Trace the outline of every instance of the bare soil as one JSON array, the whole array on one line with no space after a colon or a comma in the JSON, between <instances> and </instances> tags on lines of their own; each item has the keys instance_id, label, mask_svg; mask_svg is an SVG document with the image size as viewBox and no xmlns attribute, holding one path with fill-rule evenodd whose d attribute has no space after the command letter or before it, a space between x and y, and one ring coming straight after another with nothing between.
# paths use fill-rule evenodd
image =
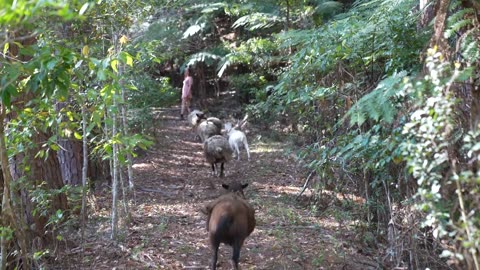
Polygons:
<instances>
[{"instance_id":1,"label":"bare soil","mask_svg":"<svg viewBox=\"0 0 480 270\"><path fill-rule=\"evenodd\" d=\"M208 241L204 215L199 211L203 205L222 194L221 183L237 180L247 183L246 196L256 210L257 226L242 248L240 263L242 269L376 269L374 249L369 243L367 235L363 235L354 210L357 206L353 196L325 193L324 200L312 201L310 189L298 198L308 172L303 171L292 156L285 153L289 143L268 139L268 132L250 123L248 135L252 158L247 162L245 150L241 154L241 160L233 160L226 165L226 178L212 178L209 165L204 161L202 144L195 140L187 121L180 121L177 107L158 110L158 116L154 124L156 131L156 145L135 159L134 169L136 185L135 200L128 205L131 218L127 224L123 210L119 241L110 240L111 228L111 196L108 188L89 197L91 209L84 248L82 252L79 230L65 234L65 239L52 256L48 269L208 269L211 261L211 252ZM231 269L230 260L232 249L228 246L222 245L219 252L218 269ZM341 202L345 197L352 198L349 204Z\"/></svg>"}]
</instances>

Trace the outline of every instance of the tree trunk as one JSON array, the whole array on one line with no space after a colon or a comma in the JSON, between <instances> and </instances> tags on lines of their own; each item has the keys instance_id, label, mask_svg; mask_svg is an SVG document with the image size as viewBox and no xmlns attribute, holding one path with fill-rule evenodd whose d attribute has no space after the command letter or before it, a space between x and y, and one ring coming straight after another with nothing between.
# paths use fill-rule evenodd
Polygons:
<instances>
[{"instance_id":1,"label":"tree trunk","mask_svg":"<svg viewBox=\"0 0 480 270\"><path fill-rule=\"evenodd\" d=\"M81 141L71 138L66 138L62 136L64 134L59 134L58 145L59 143L60 149L58 152L58 158L60 165L61 174L62 174L63 183L74 186L78 186L82 184L81 172L82 162L82 145ZM62 109L68 106L67 102L58 102L55 107L58 114Z\"/></svg>"},{"instance_id":2,"label":"tree trunk","mask_svg":"<svg viewBox=\"0 0 480 270\"><path fill-rule=\"evenodd\" d=\"M62 175L63 183L74 186L78 186L82 184L81 167L82 169L82 142L72 139L60 138L58 142L61 148L58 152L58 156L61 173Z\"/></svg>"},{"instance_id":3,"label":"tree trunk","mask_svg":"<svg viewBox=\"0 0 480 270\"><path fill-rule=\"evenodd\" d=\"M82 249L82 253L83 253L85 234L85 229L87 217L86 210L86 201L87 185L88 163L88 148L87 133L88 135L87 128L87 114L86 103L85 105L86 100L81 104L82 112L82 151L83 155L82 164L82 194L81 217L81 231ZM86 98L87 95L85 90L84 96Z\"/></svg>"},{"instance_id":4,"label":"tree trunk","mask_svg":"<svg viewBox=\"0 0 480 270\"><path fill-rule=\"evenodd\" d=\"M289 0L286 0L286 18L284 30L287 31L290 27L290 4Z\"/></svg>"},{"instance_id":5,"label":"tree trunk","mask_svg":"<svg viewBox=\"0 0 480 270\"><path fill-rule=\"evenodd\" d=\"M3 194L4 190L4 183L3 172L0 171L0 198ZM1 212L1 204L0 206L0 214Z\"/></svg>"},{"instance_id":6,"label":"tree trunk","mask_svg":"<svg viewBox=\"0 0 480 270\"><path fill-rule=\"evenodd\" d=\"M119 221L118 212L118 204L119 200L118 187L118 173L120 168L119 165L118 152L119 148L117 143L113 141L112 150L112 160L113 164L112 169L112 189L111 187L112 195L112 199L111 222L111 239L116 240L118 235L118 225ZM117 137L117 112L114 110L108 110L107 115L111 118L112 124L111 137L113 138ZM118 35L114 32L113 37L115 52L119 53ZM117 103L117 91L115 88L113 95L113 107L116 108L118 104Z\"/></svg>"},{"instance_id":7,"label":"tree trunk","mask_svg":"<svg viewBox=\"0 0 480 270\"><path fill-rule=\"evenodd\" d=\"M433 29L434 33L430 41L430 47L434 47L437 46L439 51L441 52L446 59L450 59L450 47L447 41L444 36L448 12L448 8L451 0L440 0L436 2L435 11L435 21Z\"/></svg>"},{"instance_id":8,"label":"tree trunk","mask_svg":"<svg viewBox=\"0 0 480 270\"><path fill-rule=\"evenodd\" d=\"M123 80L120 81L121 91L121 111L122 135L126 137L129 134L127 116L127 108L126 101L127 103ZM133 157L129 150L128 152L127 150L127 171L128 181L129 185L128 185L130 193L131 192L135 192L134 187L135 189L135 184L132 164L133 166ZM121 74L123 73L124 66L122 63L119 68L119 77L122 78Z\"/></svg>"},{"instance_id":9,"label":"tree trunk","mask_svg":"<svg viewBox=\"0 0 480 270\"><path fill-rule=\"evenodd\" d=\"M434 10L434 5L433 5L429 3L433 1L431 0L420 0L419 3L419 7L420 13L421 11L420 17L417 23L417 30L420 31L424 31L424 28L427 27L431 20L435 17Z\"/></svg>"},{"instance_id":10,"label":"tree trunk","mask_svg":"<svg viewBox=\"0 0 480 270\"><path fill-rule=\"evenodd\" d=\"M206 87L205 74L204 67L203 63L199 63L197 66L197 71L198 85L200 100L201 107L204 109L206 106L206 97L207 99L206 91Z\"/></svg>"},{"instance_id":11,"label":"tree trunk","mask_svg":"<svg viewBox=\"0 0 480 270\"><path fill-rule=\"evenodd\" d=\"M10 160L10 171L14 180L17 180L25 177L35 190L44 182L47 190L57 190L63 187L62 175L59 162L55 151L49 151L48 155L44 158L34 156L41 151L41 146L49 139L50 135L40 131L32 139L35 146L31 149L27 150L27 153L17 155ZM66 194L55 194L51 199L50 209L42 209L48 211L42 215L38 211L35 215L33 212L38 206L32 202L32 199L27 189L21 189L22 204L25 208L23 213L28 224L34 224L34 229L35 235L47 241L43 244L51 243L52 240L51 235L45 235L45 227L49 217L53 213L57 210L65 210L68 208Z\"/></svg>"},{"instance_id":12,"label":"tree trunk","mask_svg":"<svg viewBox=\"0 0 480 270\"><path fill-rule=\"evenodd\" d=\"M111 239L117 240L118 230L118 223L119 219L118 214L118 203L119 199L118 192L118 172L119 168L118 159L118 145L115 143L113 143L113 160L112 183L112 203L111 226ZM116 114L112 112L112 116L111 116L113 124L112 129L112 137L115 137L117 134Z\"/></svg>"},{"instance_id":13,"label":"tree trunk","mask_svg":"<svg viewBox=\"0 0 480 270\"><path fill-rule=\"evenodd\" d=\"M12 240L8 240L5 235L2 234L0 241L0 266L2 270L6 268L8 251L10 241L16 241L18 244L23 262L23 269L30 269L30 261L28 255L29 252L27 244L31 241L26 233L26 226L22 218L16 214L22 211L15 209L15 193L11 190L12 176L9 172L9 168L7 150L5 141L6 137L4 126L5 120L5 109L2 104L0 115L0 159L3 177L3 188L1 213L1 226L10 227L15 233Z\"/></svg>"}]
</instances>

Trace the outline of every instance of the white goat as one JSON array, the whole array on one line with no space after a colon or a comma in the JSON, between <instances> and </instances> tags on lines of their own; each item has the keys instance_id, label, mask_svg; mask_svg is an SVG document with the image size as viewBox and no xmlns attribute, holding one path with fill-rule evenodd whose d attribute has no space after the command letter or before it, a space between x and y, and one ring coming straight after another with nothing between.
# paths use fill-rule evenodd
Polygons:
<instances>
[{"instance_id":1,"label":"white goat","mask_svg":"<svg viewBox=\"0 0 480 270\"><path fill-rule=\"evenodd\" d=\"M238 123L234 128L232 124L233 123L226 123L225 126L225 130L228 137L228 141L230 146L236 155L237 156L237 160L240 160L240 149L239 151L240 146L244 146L242 147L246 149L248 159L250 162L250 153L247 138L245 134L245 133L240 130L236 129L239 128L244 125L247 118L247 115L243 120Z\"/></svg>"},{"instance_id":2,"label":"white goat","mask_svg":"<svg viewBox=\"0 0 480 270\"><path fill-rule=\"evenodd\" d=\"M205 116L204 112L194 109L196 110L191 111L187 118L189 124L194 128L198 125L201 119L204 119Z\"/></svg>"},{"instance_id":3,"label":"white goat","mask_svg":"<svg viewBox=\"0 0 480 270\"><path fill-rule=\"evenodd\" d=\"M192 128L191 128L193 135L193 139L195 140L200 139L199 135L197 130L198 126L202 120L203 119L205 119L205 115L204 112L198 110L194 110L188 115L187 120L188 122Z\"/></svg>"}]
</instances>

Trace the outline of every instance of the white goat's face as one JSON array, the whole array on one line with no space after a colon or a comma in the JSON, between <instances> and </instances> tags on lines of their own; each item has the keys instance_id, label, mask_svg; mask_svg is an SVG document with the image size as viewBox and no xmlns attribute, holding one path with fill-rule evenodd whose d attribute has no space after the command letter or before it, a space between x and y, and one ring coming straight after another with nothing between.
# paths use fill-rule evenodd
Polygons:
<instances>
[{"instance_id":1,"label":"white goat's face","mask_svg":"<svg viewBox=\"0 0 480 270\"><path fill-rule=\"evenodd\" d=\"M228 123L224 123L226 124L224 125L226 133L228 133L233 129L232 124L233 123L226 122Z\"/></svg>"}]
</instances>

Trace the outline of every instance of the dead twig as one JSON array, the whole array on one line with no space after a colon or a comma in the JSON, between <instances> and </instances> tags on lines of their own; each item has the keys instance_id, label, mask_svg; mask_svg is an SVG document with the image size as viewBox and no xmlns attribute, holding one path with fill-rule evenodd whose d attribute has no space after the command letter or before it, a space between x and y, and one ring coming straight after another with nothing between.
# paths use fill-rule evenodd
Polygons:
<instances>
[{"instance_id":1,"label":"dead twig","mask_svg":"<svg viewBox=\"0 0 480 270\"><path fill-rule=\"evenodd\" d=\"M314 170L312 170L308 176L306 180L300 193L297 195L296 199L297 201L302 194L303 194L307 187L310 181L310 180L315 173L316 175L316 171Z\"/></svg>"}]
</instances>

